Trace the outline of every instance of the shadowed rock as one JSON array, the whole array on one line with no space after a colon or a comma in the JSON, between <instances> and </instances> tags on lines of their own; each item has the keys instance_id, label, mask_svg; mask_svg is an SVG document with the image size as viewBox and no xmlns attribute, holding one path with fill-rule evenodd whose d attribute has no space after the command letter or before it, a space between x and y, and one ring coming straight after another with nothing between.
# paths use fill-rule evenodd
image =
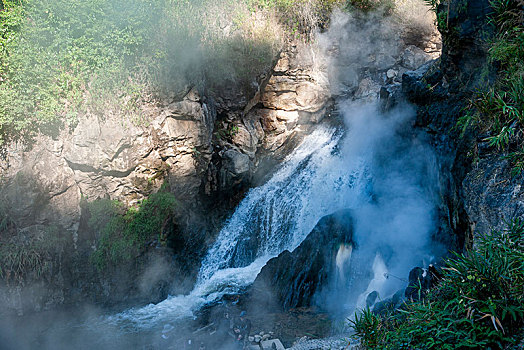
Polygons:
<instances>
[{"instance_id":1,"label":"shadowed rock","mask_svg":"<svg viewBox=\"0 0 524 350\"><path fill-rule=\"evenodd\" d=\"M329 276L333 276L336 268L336 255L339 245L352 243L353 227L352 212L348 210L342 210L333 214L323 217L299 247L292 252L286 250L277 257L270 260L257 277L250 291L251 300L256 301L258 305L276 306L285 309L310 305L314 295L327 285Z\"/></svg>"}]
</instances>

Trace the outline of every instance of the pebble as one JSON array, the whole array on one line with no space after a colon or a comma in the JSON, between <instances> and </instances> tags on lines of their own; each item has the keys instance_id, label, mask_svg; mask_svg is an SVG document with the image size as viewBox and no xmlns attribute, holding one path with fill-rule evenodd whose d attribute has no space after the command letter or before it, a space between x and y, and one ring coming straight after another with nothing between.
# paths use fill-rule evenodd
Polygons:
<instances>
[{"instance_id":1,"label":"pebble","mask_svg":"<svg viewBox=\"0 0 524 350\"><path fill-rule=\"evenodd\" d=\"M389 69L386 74L387 74L387 78L390 79L391 79L397 76L398 72L396 70L390 69Z\"/></svg>"},{"instance_id":2,"label":"pebble","mask_svg":"<svg viewBox=\"0 0 524 350\"><path fill-rule=\"evenodd\" d=\"M334 336L334 337L322 339L315 339L309 340L301 339L295 344L286 350L329 350L327 349L336 350L345 350L356 349L357 344L348 346L348 340L345 340L343 336Z\"/></svg>"}]
</instances>

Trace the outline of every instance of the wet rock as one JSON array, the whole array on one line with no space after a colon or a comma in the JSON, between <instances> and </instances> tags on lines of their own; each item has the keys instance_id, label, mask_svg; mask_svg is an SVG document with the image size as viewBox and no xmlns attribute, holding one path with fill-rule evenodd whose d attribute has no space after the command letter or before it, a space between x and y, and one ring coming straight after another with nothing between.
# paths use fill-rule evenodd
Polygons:
<instances>
[{"instance_id":1,"label":"wet rock","mask_svg":"<svg viewBox=\"0 0 524 350\"><path fill-rule=\"evenodd\" d=\"M396 83L385 86L382 86L379 93L380 104L383 111L388 111L392 109L404 96L402 96L402 91L401 84Z\"/></svg>"},{"instance_id":2,"label":"wet rock","mask_svg":"<svg viewBox=\"0 0 524 350\"><path fill-rule=\"evenodd\" d=\"M454 29L443 36L443 43L442 56L443 68L450 81L454 81L457 89L461 89L465 91L476 88L485 88L486 83L492 83L494 66L486 63L488 46L484 45L485 38L490 36L495 28L488 24L490 14L492 10L489 0L480 0L456 1L450 1L449 7L444 7L444 3L440 5L439 10L443 13L447 13L447 26ZM490 72L486 80L486 70Z\"/></svg>"},{"instance_id":3,"label":"wet rock","mask_svg":"<svg viewBox=\"0 0 524 350\"><path fill-rule=\"evenodd\" d=\"M365 99L372 100L376 99L380 90L381 86L371 78L366 78L362 80L361 81L358 88L354 96L357 99Z\"/></svg>"},{"instance_id":4,"label":"wet rock","mask_svg":"<svg viewBox=\"0 0 524 350\"><path fill-rule=\"evenodd\" d=\"M502 158L497 154L489 154L477 162L475 167L467 174L463 182L465 209L472 221L472 227L474 235L483 235L488 233L493 229L499 230L504 228L506 222L514 218L524 218L524 198L523 175L512 176L512 168L508 161Z\"/></svg>"},{"instance_id":5,"label":"wet rock","mask_svg":"<svg viewBox=\"0 0 524 350\"><path fill-rule=\"evenodd\" d=\"M425 276L425 271L419 267L415 267L410 271L409 275L409 279L408 286L405 290L405 294L404 294L407 299L418 300L421 298L426 288L426 282L424 278Z\"/></svg>"},{"instance_id":6,"label":"wet rock","mask_svg":"<svg viewBox=\"0 0 524 350\"><path fill-rule=\"evenodd\" d=\"M388 79L392 79L396 77L398 75L398 71L393 69L389 69L386 73L386 75Z\"/></svg>"},{"instance_id":7,"label":"wet rock","mask_svg":"<svg viewBox=\"0 0 524 350\"><path fill-rule=\"evenodd\" d=\"M401 65L410 70L414 70L433 58L423 50L413 45L410 45L402 52L401 57Z\"/></svg>"},{"instance_id":8,"label":"wet rock","mask_svg":"<svg viewBox=\"0 0 524 350\"><path fill-rule=\"evenodd\" d=\"M223 155L224 163L224 167L229 171L235 176L242 175L249 172L250 166L250 160L247 155L232 149L226 151Z\"/></svg>"},{"instance_id":9,"label":"wet rock","mask_svg":"<svg viewBox=\"0 0 524 350\"><path fill-rule=\"evenodd\" d=\"M409 100L416 103L423 104L430 102L430 96L432 96L432 83L438 78L434 78L438 73L437 61L429 61L415 70L404 73L402 77L402 91Z\"/></svg>"},{"instance_id":10,"label":"wet rock","mask_svg":"<svg viewBox=\"0 0 524 350\"><path fill-rule=\"evenodd\" d=\"M260 345L263 350L285 350L285 349L281 342L277 339L272 339L274 340L270 340L262 341Z\"/></svg>"},{"instance_id":11,"label":"wet rock","mask_svg":"<svg viewBox=\"0 0 524 350\"><path fill-rule=\"evenodd\" d=\"M310 304L315 294L327 285L329 276L333 275L335 268L335 256L340 244L351 244L353 229L352 215L350 210L343 210L333 214L323 217L303 242L293 252L285 251L275 258L271 259L261 271L250 290L249 295L251 301L256 301L257 305L267 305L274 308L276 301L277 307L288 309L300 306L306 306Z\"/></svg>"},{"instance_id":12,"label":"wet rock","mask_svg":"<svg viewBox=\"0 0 524 350\"><path fill-rule=\"evenodd\" d=\"M400 289L391 297L376 303L373 308L373 313L383 315L393 311L399 308L405 300L404 295L405 289Z\"/></svg>"},{"instance_id":13,"label":"wet rock","mask_svg":"<svg viewBox=\"0 0 524 350\"><path fill-rule=\"evenodd\" d=\"M378 293L377 291L373 291L368 294L366 298L366 307L370 308L375 304L376 300L378 297Z\"/></svg>"}]
</instances>

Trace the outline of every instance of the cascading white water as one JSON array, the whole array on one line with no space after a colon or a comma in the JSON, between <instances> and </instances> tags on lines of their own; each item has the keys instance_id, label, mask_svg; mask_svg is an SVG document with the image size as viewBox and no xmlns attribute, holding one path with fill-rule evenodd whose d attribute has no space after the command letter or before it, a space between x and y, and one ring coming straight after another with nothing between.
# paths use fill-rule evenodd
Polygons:
<instances>
[{"instance_id":1,"label":"cascading white water","mask_svg":"<svg viewBox=\"0 0 524 350\"><path fill-rule=\"evenodd\" d=\"M346 274L345 270L347 265L350 261L353 250L353 246L350 244L341 244L337 252L335 260L337 273L337 278L343 283L345 283Z\"/></svg>"},{"instance_id":2,"label":"cascading white water","mask_svg":"<svg viewBox=\"0 0 524 350\"><path fill-rule=\"evenodd\" d=\"M358 296L356 304L357 309L364 309L366 306L366 298L368 294L374 291L378 293L379 298L382 299L383 293L383 287L387 280L387 273L388 271L384 261L380 253L377 253L373 261L372 269L373 273L373 278L369 283L365 291Z\"/></svg>"},{"instance_id":3,"label":"cascading white water","mask_svg":"<svg viewBox=\"0 0 524 350\"><path fill-rule=\"evenodd\" d=\"M202 263L195 287L189 295L171 296L159 303L129 310L111 317L110 320L136 329L145 329L193 316L193 312L227 294L235 293L250 285L268 260L286 250L292 251L303 241L322 217L343 209L353 209L355 222L353 237L357 244L351 254L345 251L340 252L340 304L347 305L347 309L354 309L358 298L367 289L380 289L381 297L385 297L400 287L394 284L382 285L383 272L387 270L399 275L405 274L420 260L434 224L433 179L433 159L424 142L413 135L403 135L401 130L410 126L414 113L406 107L384 116L373 104L341 106L349 127L347 133L321 126L304 140L302 144L285 160L280 168L267 183L250 191L224 226ZM368 265L379 251L388 256L375 261L374 268L375 276L370 278ZM374 278L379 285L367 285Z\"/></svg>"},{"instance_id":4,"label":"cascading white water","mask_svg":"<svg viewBox=\"0 0 524 350\"><path fill-rule=\"evenodd\" d=\"M204 258L194 289L189 295L173 296L157 304L130 310L111 317L112 321L130 322L137 328L149 328L165 322L192 316L193 312L209 302L216 300L226 293L234 293L251 284L267 261L285 250L293 250L299 245L322 217L338 210L353 207L367 198L366 187L369 182L362 158L347 159L338 150L343 134L334 128L319 127L285 160L282 166L267 183L250 191L220 232L215 243Z\"/></svg>"}]
</instances>

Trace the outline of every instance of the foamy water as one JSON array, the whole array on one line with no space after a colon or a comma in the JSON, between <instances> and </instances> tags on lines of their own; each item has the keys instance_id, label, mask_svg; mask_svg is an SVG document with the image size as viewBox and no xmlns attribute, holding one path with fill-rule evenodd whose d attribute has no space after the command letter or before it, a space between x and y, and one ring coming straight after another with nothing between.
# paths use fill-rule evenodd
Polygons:
<instances>
[{"instance_id":1,"label":"foamy water","mask_svg":"<svg viewBox=\"0 0 524 350\"><path fill-rule=\"evenodd\" d=\"M137 328L151 328L169 321L190 317L204 305L219 299L225 294L234 293L251 284L268 260L286 250L292 251L303 241L321 218L338 210L355 206L365 195L365 186L368 181L362 160L355 159L348 167L348 160L343 158L337 148L343 135L335 129L321 127L304 139L299 147L284 161L282 166L267 183L250 191L220 232L215 243L210 249L202 263L195 287L188 295L171 296L157 304L151 304L141 308L134 308L110 317L110 322L131 323Z\"/></svg>"}]
</instances>

